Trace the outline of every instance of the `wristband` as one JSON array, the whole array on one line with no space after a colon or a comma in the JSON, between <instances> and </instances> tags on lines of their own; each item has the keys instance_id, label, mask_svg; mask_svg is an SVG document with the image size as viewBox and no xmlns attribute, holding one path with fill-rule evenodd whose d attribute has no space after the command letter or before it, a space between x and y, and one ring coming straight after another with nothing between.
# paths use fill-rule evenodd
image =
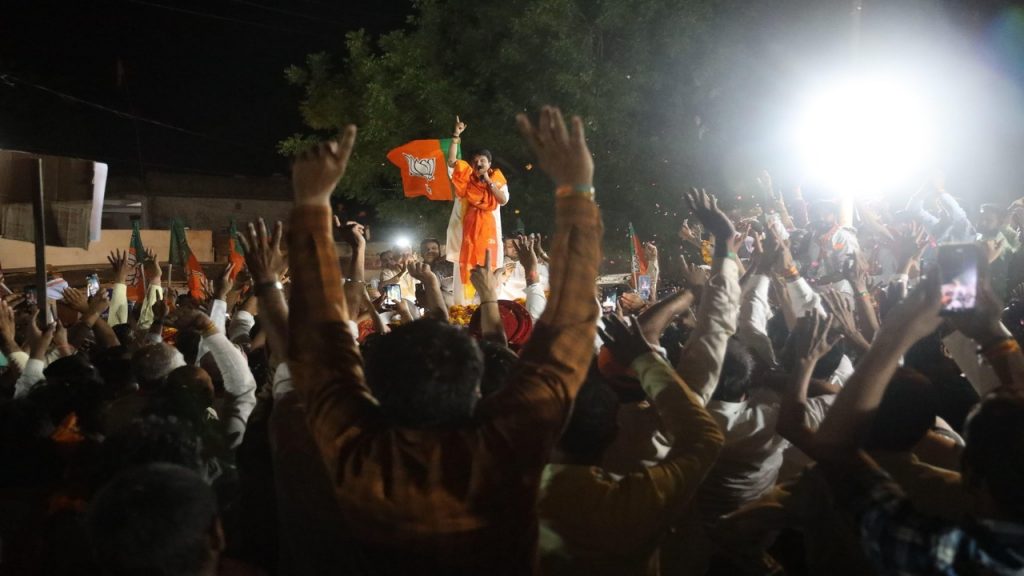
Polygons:
<instances>
[{"instance_id":1,"label":"wristband","mask_svg":"<svg viewBox=\"0 0 1024 576\"><path fill-rule=\"evenodd\" d=\"M265 282L259 283L254 286L254 293L258 293L263 290L269 288L273 288L277 290L283 290L283 284L279 281L271 281L269 282Z\"/></svg>"},{"instance_id":2,"label":"wristband","mask_svg":"<svg viewBox=\"0 0 1024 576\"><path fill-rule=\"evenodd\" d=\"M739 258L736 252L729 251L726 257L729 258L738 260Z\"/></svg>"},{"instance_id":3,"label":"wristband","mask_svg":"<svg viewBox=\"0 0 1024 576\"><path fill-rule=\"evenodd\" d=\"M592 185L561 185L556 188L555 194L556 198L561 198L573 196L579 196L584 197L592 201L594 200L595 190Z\"/></svg>"},{"instance_id":4,"label":"wristband","mask_svg":"<svg viewBox=\"0 0 1024 576\"><path fill-rule=\"evenodd\" d=\"M783 276L788 280L794 280L800 276L799 269L795 265L791 265L783 272Z\"/></svg>"},{"instance_id":5,"label":"wristband","mask_svg":"<svg viewBox=\"0 0 1024 576\"><path fill-rule=\"evenodd\" d=\"M870 294L869 292L865 290L866 291L859 291L855 294L858 298L862 298L866 296L869 296Z\"/></svg>"},{"instance_id":6,"label":"wristband","mask_svg":"<svg viewBox=\"0 0 1024 576\"><path fill-rule=\"evenodd\" d=\"M489 304L497 304L497 300L490 300L486 301L481 301L480 305Z\"/></svg>"},{"instance_id":7,"label":"wristband","mask_svg":"<svg viewBox=\"0 0 1024 576\"><path fill-rule=\"evenodd\" d=\"M218 333L217 327L212 321L202 332L202 337L208 337Z\"/></svg>"},{"instance_id":8,"label":"wristband","mask_svg":"<svg viewBox=\"0 0 1024 576\"><path fill-rule=\"evenodd\" d=\"M1015 339L1011 337L1007 337L996 341L983 347L979 347L979 353L985 356L989 361L1018 353L1022 350Z\"/></svg>"}]
</instances>

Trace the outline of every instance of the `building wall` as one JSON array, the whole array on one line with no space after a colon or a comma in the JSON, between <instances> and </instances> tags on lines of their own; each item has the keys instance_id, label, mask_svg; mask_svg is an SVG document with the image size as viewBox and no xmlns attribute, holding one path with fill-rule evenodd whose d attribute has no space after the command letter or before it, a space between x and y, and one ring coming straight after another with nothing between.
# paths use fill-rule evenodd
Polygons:
<instances>
[{"instance_id":1,"label":"building wall","mask_svg":"<svg viewBox=\"0 0 1024 576\"><path fill-rule=\"evenodd\" d=\"M280 201L270 200L197 197L193 198L162 196L151 196L144 199L148 226L152 228L168 228L173 218L178 218L187 226L194 229L221 231L227 230L233 218L240 230L248 223L262 217L271 225L277 219L287 224L292 204L290 195Z\"/></svg>"},{"instance_id":2,"label":"building wall","mask_svg":"<svg viewBox=\"0 0 1024 576\"><path fill-rule=\"evenodd\" d=\"M45 249L47 264L59 267L109 267L107 257L111 251L128 249L132 230L103 230L100 241L90 243L88 249L55 247L49 246ZM0 239L0 262L5 270L29 269L35 266L33 243ZM213 235L210 230L187 230L187 238L191 249L201 262L210 262L214 260ZM144 246L155 251L160 261L167 261L169 254L170 230L141 230L142 240Z\"/></svg>"}]
</instances>

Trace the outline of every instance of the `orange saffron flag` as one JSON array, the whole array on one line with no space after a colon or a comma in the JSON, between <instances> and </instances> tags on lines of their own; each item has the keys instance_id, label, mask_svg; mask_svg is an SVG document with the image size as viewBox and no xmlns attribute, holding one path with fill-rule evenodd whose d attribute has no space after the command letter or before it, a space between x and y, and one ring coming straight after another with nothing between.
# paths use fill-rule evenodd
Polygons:
<instances>
[{"instance_id":1,"label":"orange saffron flag","mask_svg":"<svg viewBox=\"0 0 1024 576\"><path fill-rule=\"evenodd\" d=\"M423 196L431 200L442 201L452 201L452 183L449 177L447 167L447 153L452 139L435 139L433 140L415 140L393 149L387 155L387 159L401 170L404 196L411 197Z\"/></svg>"}]
</instances>

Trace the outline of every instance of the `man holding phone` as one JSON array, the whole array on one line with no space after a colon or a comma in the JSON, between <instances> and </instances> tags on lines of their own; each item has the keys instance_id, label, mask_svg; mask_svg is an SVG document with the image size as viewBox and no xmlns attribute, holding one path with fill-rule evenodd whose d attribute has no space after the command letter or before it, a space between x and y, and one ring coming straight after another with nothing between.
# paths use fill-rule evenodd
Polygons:
<instances>
[{"instance_id":1,"label":"man holding phone","mask_svg":"<svg viewBox=\"0 0 1024 576\"><path fill-rule=\"evenodd\" d=\"M469 162L458 158L461 135L467 125L457 117L448 154L448 163L451 179L456 195L447 233L446 259L458 265L458 273L454 275L454 299L456 304L463 304L472 299L473 291L469 279L470 270L483 264L488 250L492 256L490 261L494 267L504 262L503 245L501 235L500 207L509 201L509 192L506 180L500 170L492 167L492 156L489 150L482 149L471 153Z\"/></svg>"}]
</instances>

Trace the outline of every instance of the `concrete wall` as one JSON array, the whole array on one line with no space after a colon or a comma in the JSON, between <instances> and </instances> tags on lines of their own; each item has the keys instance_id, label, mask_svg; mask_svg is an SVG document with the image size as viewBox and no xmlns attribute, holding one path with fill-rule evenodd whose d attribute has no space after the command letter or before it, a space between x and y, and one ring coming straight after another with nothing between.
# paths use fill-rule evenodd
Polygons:
<instances>
[{"instance_id":1,"label":"concrete wall","mask_svg":"<svg viewBox=\"0 0 1024 576\"><path fill-rule=\"evenodd\" d=\"M71 267L108 266L107 257L111 251L116 249L127 250L131 236L131 230L103 230L100 242L90 242L88 249L53 247L47 246L46 251L47 264L62 267ZM34 268L34 247L32 243L4 239L0 238L0 260L5 270L29 269ZM210 230L187 230L187 236L190 248L201 262L210 262L214 260L213 235ZM167 261L169 254L170 230L141 230L142 242L146 248L155 250L160 261Z\"/></svg>"},{"instance_id":2,"label":"concrete wall","mask_svg":"<svg viewBox=\"0 0 1024 576\"><path fill-rule=\"evenodd\" d=\"M148 226L152 228L168 228L173 218L178 218L191 228L217 231L226 230L233 218L240 229L248 222L262 217L270 224L278 219L287 224L292 204L290 195L279 201L271 200L214 198L204 197L192 198L161 196L150 196L145 199Z\"/></svg>"}]
</instances>

